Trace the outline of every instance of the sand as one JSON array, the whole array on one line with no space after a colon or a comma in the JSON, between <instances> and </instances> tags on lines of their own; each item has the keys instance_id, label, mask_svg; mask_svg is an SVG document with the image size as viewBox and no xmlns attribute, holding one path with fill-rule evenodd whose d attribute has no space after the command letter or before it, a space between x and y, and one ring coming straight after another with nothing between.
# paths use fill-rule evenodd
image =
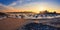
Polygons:
<instances>
[{"instance_id":1,"label":"sand","mask_svg":"<svg viewBox=\"0 0 60 30\"><path fill-rule=\"evenodd\" d=\"M26 22L27 21L23 19L11 18L5 18L7 19L0 20L0 30L16 30Z\"/></svg>"}]
</instances>

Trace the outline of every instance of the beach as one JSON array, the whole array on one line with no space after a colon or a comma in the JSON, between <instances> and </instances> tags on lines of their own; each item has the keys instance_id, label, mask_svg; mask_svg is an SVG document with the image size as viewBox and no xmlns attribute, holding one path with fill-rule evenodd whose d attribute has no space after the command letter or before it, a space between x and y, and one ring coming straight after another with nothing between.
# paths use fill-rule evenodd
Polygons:
<instances>
[{"instance_id":1,"label":"beach","mask_svg":"<svg viewBox=\"0 0 60 30\"><path fill-rule=\"evenodd\" d=\"M19 19L11 18L6 18L8 19L4 19L0 21L0 30L17 30L17 28L18 28L22 25L24 25L22 24L26 22L27 21L23 19Z\"/></svg>"},{"instance_id":2,"label":"beach","mask_svg":"<svg viewBox=\"0 0 60 30\"><path fill-rule=\"evenodd\" d=\"M0 20L0 30L16 30L26 24L26 23L30 23L35 20L18 19L18 18L5 18L5 19ZM45 21L43 21L43 23L47 23L47 22L50 22L45 20ZM36 22L39 22L36 20ZM42 22L42 21L41 21ZM46 21L46 22L45 21Z\"/></svg>"}]
</instances>

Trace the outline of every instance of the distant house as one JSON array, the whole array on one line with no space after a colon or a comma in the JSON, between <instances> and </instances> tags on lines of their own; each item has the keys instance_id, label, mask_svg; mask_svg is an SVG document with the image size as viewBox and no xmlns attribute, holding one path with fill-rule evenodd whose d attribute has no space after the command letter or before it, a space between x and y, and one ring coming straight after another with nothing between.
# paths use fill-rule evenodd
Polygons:
<instances>
[{"instance_id":1,"label":"distant house","mask_svg":"<svg viewBox=\"0 0 60 30\"><path fill-rule=\"evenodd\" d=\"M23 14L26 13L24 14L30 13L34 13L32 12L8 12L6 13L15 14L21 14L19 13Z\"/></svg>"},{"instance_id":2,"label":"distant house","mask_svg":"<svg viewBox=\"0 0 60 30\"><path fill-rule=\"evenodd\" d=\"M48 12L47 10L45 11L40 12L40 14L58 14L54 11L55 12Z\"/></svg>"},{"instance_id":3,"label":"distant house","mask_svg":"<svg viewBox=\"0 0 60 30\"><path fill-rule=\"evenodd\" d=\"M27 14L25 15L32 14L36 14L32 12L7 12L8 15L20 15Z\"/></svg>"}]
</instances>

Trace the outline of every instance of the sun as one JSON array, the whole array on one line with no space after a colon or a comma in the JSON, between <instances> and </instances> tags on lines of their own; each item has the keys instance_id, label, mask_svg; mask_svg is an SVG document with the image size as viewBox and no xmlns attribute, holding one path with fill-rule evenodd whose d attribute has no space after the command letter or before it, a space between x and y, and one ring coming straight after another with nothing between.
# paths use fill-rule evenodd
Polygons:
<instances>
[{"instance_id":1,"label":"sun","mask_svg":"<svg viewBox=\"0 0 60 30\"><path fill-rule=\"evenodd\" d=\"M43 11L47 10L47 7L45 5L41 5L38 7L38 11Z\"/></svg>"},{"instance_id":2,"label":"sun","mask_svg":"<svg viewBox=\"0 0 60 30\"><path fill-rule=\"evenodd\" d=\"M41 7L40 6L39 11L45 11L47 9L45 7Z\"/></svg>"}]
</instances>

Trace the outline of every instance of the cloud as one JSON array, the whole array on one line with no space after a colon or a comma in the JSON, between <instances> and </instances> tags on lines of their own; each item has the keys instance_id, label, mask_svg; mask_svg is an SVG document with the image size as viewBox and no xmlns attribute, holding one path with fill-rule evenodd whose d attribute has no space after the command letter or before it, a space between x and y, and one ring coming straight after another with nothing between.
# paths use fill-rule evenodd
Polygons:
<instances>
[{"instance_id":1,"label":"cloud","mask_svg":"<svg viewBox=\"0 0 60 30\"><path fill-rule=\"evenodd\" d=\"M18 3L14 2L9 5L7 6L14 6Z\"/></svg>"},{"instance_id":2,"label":"cloud","mask_svg":"<svg viewBox=\"0 0 60 30\"><path fill-rule=\"evenodd\" d=\"M15 12L19 11L13 7L2 5L4 4L0 4L0 12L14 12L17 11Z\"/></svg>"},{"instance_id":3,"label":"cloud","mask_svg":"<svg viewBox=\"0 0 60 30\"><path fill-rule=\"evenodd\" d=\"M13 2L9 5L7 6L18 6L26 4L32 1L33 0L18 0L14 2Z\"/></svg>"},{"instance_id":4,"label":"cloud","mask_svg":"<svg viewBox=\"0 0 60 30\"><path fill-rule=\"evenodd\" d=\"M19 5L23 3L23 0L16 0L18 1L13 2L9 5L7 6L12 6L13 7Z\"/></svg>"},{"instance_id":5,"label":"cloud","mask_svg":"<svg viewBox=\"0 0 60 30\"><path fill-rule=\"evenodd\" d=\"M7 10L7 6L6 6L2 4L0 4L0 10Z\"/></svg>"}]
</instances>

